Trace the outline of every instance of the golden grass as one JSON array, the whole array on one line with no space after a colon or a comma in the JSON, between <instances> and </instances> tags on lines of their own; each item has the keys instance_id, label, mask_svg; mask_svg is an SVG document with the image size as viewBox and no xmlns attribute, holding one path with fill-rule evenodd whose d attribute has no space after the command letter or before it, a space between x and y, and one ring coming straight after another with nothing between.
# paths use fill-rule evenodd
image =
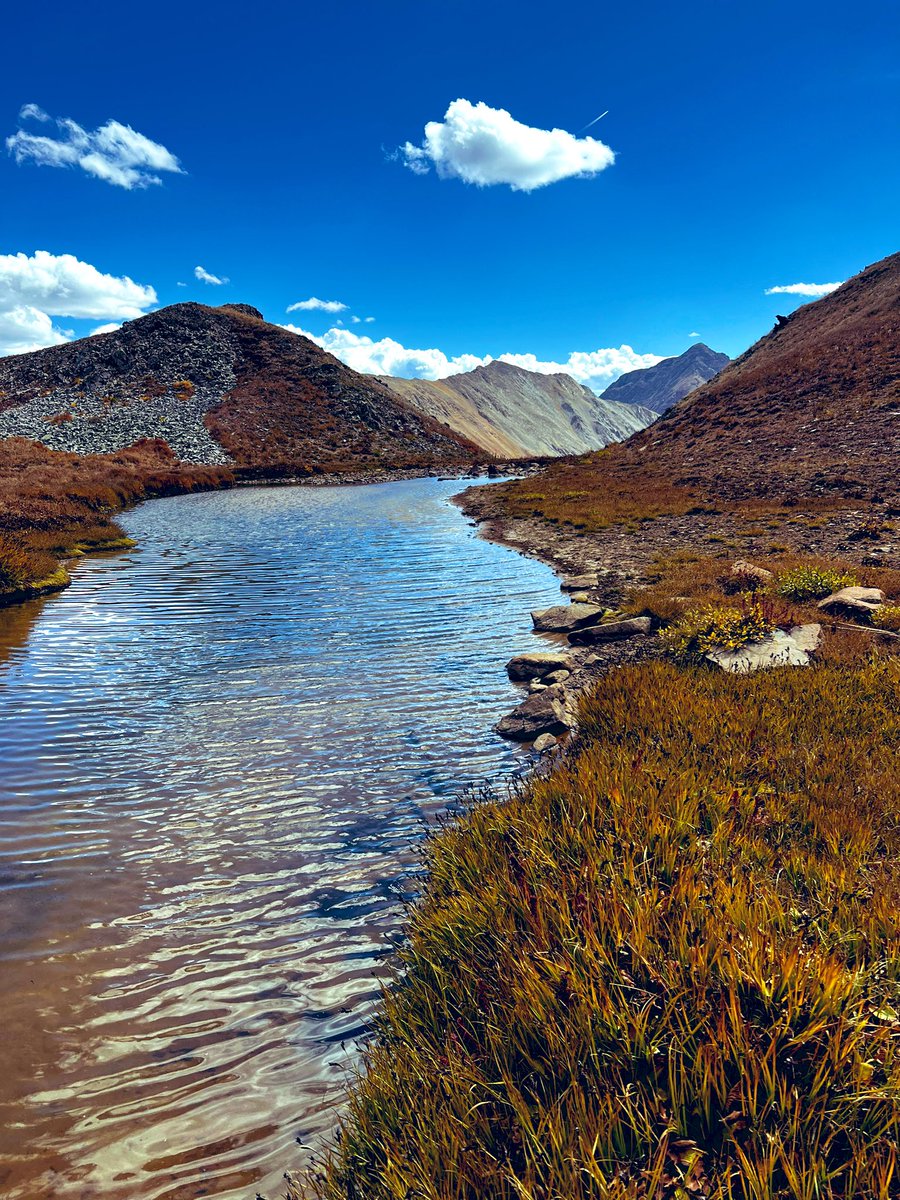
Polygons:
<instances>
[{"instance_id":1,"label":"golden grass","mask_svg":"<svg viewBox=\"0 0 900 1200\"><path fill-rule=\"evenodd\" d=\"M63 557L133 544L111 517L125 506L148 497L230 484L234 477L226 468L189 466L178 462L169 447L163 441L143 441L115 454L81 456L53 451L24 438L0 439L0 604L14 602L34 592L67 585L68 577L57 561Z\"/></svg>"},{"instance_id":2,"label":"golden grass","mask_svg":"<svg viewBox=\"0 0 900 1200\"><path fill-rule=\"evenodd\" d=\"M507 801L481 803L428 847L429 878L412 918L396 987L386 997L366 1076L352 1094L339 1143L310 1186L327 1200L553 1200L698 1196L750 1200L896 1196L900 1131L900 773L900 664L895 660L848 669L828 667L736 677L653 662L612 672L582 705L583 743L578 754Z\"/></svg>"}]
</instances>

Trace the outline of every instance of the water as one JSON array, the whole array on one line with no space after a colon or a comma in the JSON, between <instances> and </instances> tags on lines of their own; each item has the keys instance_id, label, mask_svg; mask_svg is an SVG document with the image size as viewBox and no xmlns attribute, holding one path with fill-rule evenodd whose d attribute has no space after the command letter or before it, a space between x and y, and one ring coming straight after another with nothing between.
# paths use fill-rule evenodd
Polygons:
<instances>
[{"instance_id":1,"label":"water","mask_svg":"<svg viewBox=\"0 0 900 1200\"><path fill-rule=\"evenodd\" d=\"M282 1195L282 1173L303 1166L305 1150L330 1130L401 924L395 888L411 887L421 829L468 783L514 770L522 762L490 727L518 698L502 669L510 655L537 646L527 612L560 599L550 569L480 539L448 500L460 483L418 480L367 487L251 489L153 501L123 520L140 549L81 563L68 592L0 615L0 1013L0 1191L6 1200L186 1200L204 1195L239 1200Z\"/></svg>"}]
</instances>

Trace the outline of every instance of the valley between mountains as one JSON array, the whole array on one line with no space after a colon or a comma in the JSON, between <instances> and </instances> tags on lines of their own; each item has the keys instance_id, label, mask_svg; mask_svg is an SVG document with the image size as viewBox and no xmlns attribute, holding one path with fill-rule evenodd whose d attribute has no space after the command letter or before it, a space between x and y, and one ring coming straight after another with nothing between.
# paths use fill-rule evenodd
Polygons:
<instances>
[{"instance_id":1,"label":"valley between mountains","mask_svg":"<svg viewBox=\"0 0 900 1200\"><path fill-rule=\"evenodd\" d=\"M550 564L560 577L560 600L521 617L545 638L546 649L509 659L518 702L495 729L526 750L528 768L513 788L487 784L422 847L424 866L359 1077L340 1105L340 1133L310 1161L285 1163L292 1200L651 1200L843 1200L894 1196L900 1135L900 469L900 253L869 266L822 299L798 308L733 362L702 345L616 380L600 397L566 375L543 375L500 361L435 382L362 375L247 305L173 305L100 336L0 360L0 597L7 606L66 587L73 558L131 544L114 518L137 500L253 484L368 482L439 475L462 479L456 502L487 537ZM510 476L466 489L467 475Z\"/></svg>"}]
</instances>

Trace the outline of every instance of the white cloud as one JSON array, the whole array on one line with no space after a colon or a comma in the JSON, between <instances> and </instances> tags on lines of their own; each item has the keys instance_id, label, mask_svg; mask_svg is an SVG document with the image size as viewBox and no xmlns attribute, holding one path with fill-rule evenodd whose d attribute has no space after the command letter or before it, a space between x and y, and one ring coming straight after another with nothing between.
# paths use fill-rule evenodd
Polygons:
<instances>
[{"instance_id":1,"label":"white cloud","mask_svg":"<svg viewBox=\"0 0 900 1200\"><path fill-rule=\"evenodd\" d=\"M696 331L691 331L688 336L692 339L698 338L702 335Z\"/></svg>"},{"instance_id":2,"label":"white cloud","mask_svg":"<svg viewBox=\"0 0 900 1200\"><path fill-rule=\"evenodd\" d=\"M33 254L0 255L0 354L21 353L71 340L72 332L54 327L51 317L58 316L116 321L138 317L158 302L153 287L138 284L128 277L107 275L70 254L54 255L46 251L37 251Z\"/></svg>"},{"instance_id":3,"label":"white cloud","mask_svg":"<svg viewBox=\"0 0 900 1200\"><path fill-rule=\"evenodd\" d=\"M298 311L320 311L334 313L345 311L348 307L345 303L333 300L323 300L314 296L292 304L286 309L287 313Z\"/></svg>"},{"instance_id":4,"label":"white cloud","mask_svg":"<svg viewBox=\"0 0 900 1200\"><path fill-rule=\"evenodd\" d=\"M31 306L19 305L8 309L0 308L0 355L19 354L62 343L69 340L64 331L56 329L48 315Z\"/></svg>"},{"instance_id":5,"label":"white cloud","mask_svg":"<svg viewBox=\"0 0 900 1200\"><path fill-rule=\"evenodd\" d=\"M508 111L459 98L450 104L442 122L432 121L425 125L425 136L421 146L406 142L398 152L405 165L416 174L425 174L434 166L440 178L454 177L478 186L507 184L514 190L527 192L569 177L590 177L613 164L616 155L606 144L592 137L579 138L562 129L547 130L528 126L514 119Z\"/></svg>"},{"instance_id":6,"label":"white cloud","mask_svg":"<svg viewBox=\"0 0 900 1200\"><path fill-rule=\"evenodd\" d=\"M44 123L48 122L52 119L39 105L32 103L26 103L21 108L19 114L19 119L23 121L28 120L35 120Z\"/></svg>"},{"instance_id":7,"label":"white cloud","mask_svg":"<svg viewBox=\"0 0 900 1200\"><path fill-rule=\"evenodd\" d=\"M210 285L219 286L226 285L229 281L228 277L219 277L207 271L201 266L197 265L194 269L194 275L197 280Z\"/></svg>"},{"instance_id":8,"label":"white cloud","mask_svg":"<svg viewBox=\"0 0 900 1200\"><path fill-rule=\"evenodd\" d=\"M350 318L351 323L356 324L361 323L361 318L356 315L352 315Z\"/></svg>"},{"instance_id":9,"label":"white cloud","mask_svg":"<svg viewBox=\"0 0 900 1200\"><path fill-rule=\"evenodd\" d=\"M127 189L142 188L161 183L160 172L184 173L177 158L164 146L118 121L110 120L95 130L88 131L69 118L60 118L55 122L59 132L55 137L44 134L34 134L21 129L6 139L7 149L19 164L30 161L40 166L80 168L87 173L112 185ZM25 104L20 112L20 120L47 123L52 118L35 104Z\"/></svg>"},{"instance_id":10,"label":"white cloud","mask_svg":"<svg viewBox=\"0 0 900 1200\"><path fill-rule=\"evenodd\" d=\"M88 336L95 336L117 331L122 327L121 323L115 322L111 322L96 327L90 331Z\"/></svg>"},{"instance_id":11,"label":"white cloud","mask_svg":"<svg viewBox=\"0 0 900 1200\"><path fill-rule=\"evenodd\" d=\"M319 336L293 325L285 325L284 328L307 337L361 373L391 375L404 378L440 379L490 363L493 357L468 354L449 356L439 349L411 349L390 338L376 340L348 329L333 327ZM531 354L502 353L497 358L532 371L547 374L565 373L595 390L602 390L624 372L655 365L662 357L654 354L639 354L626 344L618 348L571 352L565 362L544 361Z\"/></svg>"},{"instance_id":12,"label":"white cloud","mask_svg":"<svg viewBox=\"0 0 900 1200\"><path fill-rule=\"evenodd\" d=\"M372 316L367 316L363 319L365 323L373 323L376 319Z\"/></svg>"},{"instance_id":13,"label":"white cloud","mask_svg":"<svg viewBox=\"0 0 900 1200\"><path fill-rule=\"evenodd\" d=\"M765 295L778 295L782 294L797 295L809 297L820 297L830 294L842 286L843 281L837 281L823 284L799 283L775 286L765 289Z\"/></svg>"}]
</instances>

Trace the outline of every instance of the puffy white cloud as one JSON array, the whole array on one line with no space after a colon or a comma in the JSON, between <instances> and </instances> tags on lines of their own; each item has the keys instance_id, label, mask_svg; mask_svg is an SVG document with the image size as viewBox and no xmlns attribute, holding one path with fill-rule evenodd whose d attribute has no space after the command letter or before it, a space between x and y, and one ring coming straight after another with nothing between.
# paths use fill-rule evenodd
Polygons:
<instances>
[{"instance_id":1,"label":"puffy white cloud","mask_svg":"<svg viewBox=\"0 0 900 1200\"><path fill-rule=\"evenodd\" d=\"M126 276L118 277L102 273L94 267L70 254L54 255L46 251L36 251L31 257L21 252L13 255L0 255L0 310L7 310L20 304L31 305L48 314L101 319L125 319L137 317L158 301L153 287L138 284Z\"/></svg>"},{"instance_id":2,"label":"puffy white cloud","mask_svg":"<svg viewBox=\"0 0 900 1200\"><path fill-rule=\"evenodd\" d=\"M136 283L128 277L107 275L70 254L54 255L46 251L37 251L31 256L22 253L0 256L0 354L21 353L70 340L72 332L54 327L51 317L58 316L113 321L135 318L157 303L156 291L151 287Z\"/></svg>"},{"instance_id":3,"label":"puffy white cloud","mask_svg":"<svg viewBox=\"0 0 900 1200\"><path fill-rule=\"evenodd\" d=\"M88 336L95 336L116 331L122 327L121 323L115 322L110 322L91 329Z\"/></svg>"},{"instance_id":4,"label":"puffy white cloud","mask_svg":"<svg viewBox=\"0 0 900 1200\"><path fill-rule=\"evenodd\" d=\"M323 300L314 296L307 299L293 303L286 308L287 313L298 311L321 311L329 313L338 313L347 310L348 306L344 303L333 300Z\"/></svg>"},{"instance_id":5,"label":"puffy white cloud","mask_svg":"<svg viewBox=\"0 0 900 1200\"><path fill-rule=\"evenodd\" d=\"M194 275L197 280L209 285L220 286L227 284L229 281L228 277L219 277L209 272L199 265L194 268Z\"/></svg>"},{"instance_id":6,"label":"puffy white cloud","mask_svg":"<svg viewBox=\"0 0 900 1200\"><path fill-rule=\"evenodd\" d=\"M333 327L322 334L314 334L288 323L284 328L309 338L360 373L393 375L404 378L440 379L490 363L493 357L468 354L449 356L439 349L411 349L390 338L376 340L348 329ZM531 371L548 374L565 373L595 390L602 390L623 372L656 365L662 357L654 354L639 354L626 344L617 348L572 352L565 362L544 361L531 354L502 353L498 358Z\"/></svg>"},{"instance_id":7,"label":"puffy white cloud","mask_svg":"<svg viewBox=\"0 0 900 1200\"><path fill-rule=\"evenodd\" d=\"M60 344L69 340L65 332L55 328L50 317L45 313L31 306L25 305L18 305L7 309L0 307L0 355L10 355L24 353L49 346Z\"/></svg>"},{"instance_id":8,"label":"puffy white cloud","mask_svg":"<svg viewBox=\"0 0 900 1200\"><path fill-rule=\"evenodd\" d=\"M693 339L701 337L700 333L696 331L689 332L689 338Z\"/></svg>"},{"instance_id":9,"label":"puffy white cloud","mask_svg":"<svg viewBox=\"0 0 900 1200\"><path fill-rule=\"evenodd\" d=\"M562 129L547 130L528 126L514 119L508 111L460 98L450 104L442 121L426 123L424 141L419 145L406 142L398 153L405 165L416 174L425 174L434 166L440 178L454 177L478 186L507 184L514 190L527 192L569 177L590 177L613 164L616 155L606 144L592 137L580 138Z\"/></svg>"},{"instance_id":10,"label":"puffy white cloud","mask_svg":"<svg viewBox=\"0 0 900 1200\"><path fill-rule=\"evenodd\" d=\"M40 166L63 167L76 167L112 185L127 189L142 188L161 183L160 172L184 173L178 160L165 146L153 141L129 126L112 119L91 132L68 118L56 119L58 135L36 134L20 129L6 139L7 148L19 164L30 161ZM20 120L48 123L52 118L35 104L25 104L20 112Z\"/></svg>"},{"instance_id":11,"label":"puffy white cloud","mask_svg":"<svg viewBox=\"0 0 900 1200\"><path fill-rule=\"evenodd\" d=\"M365 323L372 323L375 321L375 317L371 316L367 316L363 319Z\"/></svg>"},{"instance_id":12,"label":"puffy white cloud","mask_svg":"<svg viewBox=\"0 0 900 1200\"><path fill-rule=\"evenodd\" d=\"M811 297L821 297L829 294L842 286L843 281L818 284L810 283L798 283L775 286L765 289L765 295L777 295L784 294Z\"/></svg>"}]
</instances>

